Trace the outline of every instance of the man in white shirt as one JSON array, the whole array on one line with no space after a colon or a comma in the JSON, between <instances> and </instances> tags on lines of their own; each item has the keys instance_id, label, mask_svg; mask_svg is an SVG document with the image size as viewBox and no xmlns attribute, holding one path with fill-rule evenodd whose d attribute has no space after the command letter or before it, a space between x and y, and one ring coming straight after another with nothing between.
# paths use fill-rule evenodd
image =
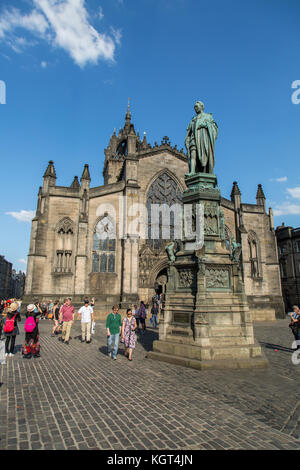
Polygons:
<instances>
[{"instance_id":1,"label":"man in white shirt","mask_svg":"<svg viewBox=\"0 0 300 470\"><path fill-rule=\"evenodd\" d=\"M81 338L81 342L84 342L86 337L86 343L90 343L91 341L91 323L94 322L94 318L93 309L89 304L89 300L85 298L84 304L85 305L81 307L78 312L78 317L81 318L81 331L82 333Z\"/></svg>"}]
</instances>

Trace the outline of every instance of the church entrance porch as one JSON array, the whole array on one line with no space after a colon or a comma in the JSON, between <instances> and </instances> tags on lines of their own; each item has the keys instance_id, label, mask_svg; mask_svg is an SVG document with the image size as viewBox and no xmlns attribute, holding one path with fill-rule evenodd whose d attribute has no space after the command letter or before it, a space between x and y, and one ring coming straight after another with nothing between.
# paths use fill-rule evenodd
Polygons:
<instances>
[{"instance_id":1,"label":"church entrance porch","mask_svg":"<svg viewBox=\"0 0 300 470\"><path fill-rule=\"evenodd\" d=\"M161 270L157 276L155 281L154 284L154 289L156 293L156 294L160 295L161 294L165 294L166 290L166 285L168 280L167 269L166 267L165 269Z\"/></svg>"}]
</instances>

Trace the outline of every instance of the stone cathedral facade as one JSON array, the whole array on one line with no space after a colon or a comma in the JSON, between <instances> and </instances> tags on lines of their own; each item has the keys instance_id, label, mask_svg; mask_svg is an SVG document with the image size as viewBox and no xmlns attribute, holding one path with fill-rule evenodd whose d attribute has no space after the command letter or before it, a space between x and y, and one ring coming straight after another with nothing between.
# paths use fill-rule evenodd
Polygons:
<instances>
[{"instance_id":1,"label":"stone cathedral facade","mask_svg":"<svg viewBox=\"0 0 300 470\"><path fill-rule=\"evenodd\" d=\"M39 188L36 214L32 222L26 281L25 300L64 298L71 295L74 304L81 302L85 296L95 296L98 310L108 310L114 304L119 304L123 307L130 306L142 299L148 304L156 291L163 294L168 277L168 258L165 249L167 241L159 236L155 239L147 238L153 224L150 208L151 204L181 204L182 193L185 188L184 177L188 170L188 161L184 151L170 144L168 137L164 137L160 144L149 145L144 134L143 140L136 132L128 108L124 126L118 134L114 132L105 151L105 160L103 172L104 186L92 187L88 165L85 165L80 181L76 175L70 187L56 185L56 175L54 163L50 161L43 178L43 186ZM242 245L241 268L249 304L255 320L272 320L284 316L277 248L271 208L266 214L265 197L260 184L257 189L256 204L242 203L241 192L234 181L230 199L221 198L225 222L225 246L230 251L232 237ZM148 215L139 218L138 205L149 208ZM170 240L174 234L171 212L171 223ZM133 224L136 229L136 235L129 229ZM142 238L138 233L147 234ZM105 231L107 238L102 236Z\"/></svg>"}]
</instances>

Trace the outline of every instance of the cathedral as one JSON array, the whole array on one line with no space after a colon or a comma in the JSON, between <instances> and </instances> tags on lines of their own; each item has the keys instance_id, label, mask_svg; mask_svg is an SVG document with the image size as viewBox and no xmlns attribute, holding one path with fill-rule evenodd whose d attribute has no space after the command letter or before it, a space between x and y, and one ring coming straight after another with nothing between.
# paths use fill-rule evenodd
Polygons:
<instances>
[{"instance_id":1,"label":"cathedral","mask_svg":"<svg viewBox=\"0 0 300 470\"><path fill-rule=\"evenodd\" d=\"M142 139L135 130L128 107L124 127L111 136L108 146L104 151L105 157L103 172L104 186L90 187L91 179L88 164L84 166L80 181L75 177L70 187L56 185L56 175L54 163L50 161L43 177L43 185L39 188L36 214L32 222L24 301L71 297L74 304L80 304L86 296L95 297L97 309L106 313L115 303L125 308L141 301L149 304L155 292L164 294L168 277L168 258L165 247L174 237L174 218L171 211L169 239L161 235L162 215L154 221L150 206L182 204L182 194L185 189L185 175L189 170L187 156L183 150L171 145L169 138L164 136L160 144L149 145L145 134ZM258 185L255 204L243 203L237 182L233 182L230 199L222 198L221 204L224 215L225 229L224 245L229 252L232 248L232 239L241 244L242 254L240 259L242 275L248 302L254 320L273 320L284 316L277 248L271 208L266 213L265 198L262 187ZM158 227L158 237L149 236L155 223Z\"/></svg>"}]
</instances>

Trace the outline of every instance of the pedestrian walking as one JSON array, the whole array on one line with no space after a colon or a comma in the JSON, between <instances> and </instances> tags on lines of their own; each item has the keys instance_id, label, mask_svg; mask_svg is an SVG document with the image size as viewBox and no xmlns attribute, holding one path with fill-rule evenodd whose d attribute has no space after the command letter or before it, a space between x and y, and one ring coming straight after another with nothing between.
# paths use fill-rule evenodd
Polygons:
<instances>
[{"instance_id":1,"label":"pedestrian walking","mask_svg":"<svg viewBox=\"0 0 300 470\"><path fill-rule=\"evenodd\" d=\"M81 320L81 342L87 341L85 342L90 344L91 340L91 326L93 321L94 323L94 318L93 309L89 304L89 299L85 299L84 304L79 310L78 312L78 316Z\"/></svg>"},{"instance_id":2,"label":"pedestrian walking","mask_svg":"<svg viewBox=\"0 0 300 470\"><path fill-rule=\"evenodd\" d=\"M4 311L5 303L3 299L2 299L0 303L0 339L2 339L2 333L4 317Z\"/></svg>"},{"instance_id":3,"label":"pedestrian walking","mask_svg":"<svg viewBox=\"0 0 300 470\"><path fill-rule=\"evenodd\" d=\"M136 325L136 320L133 315L133 313L131 309L127 309L126 316L123 320L122 325L122 340L124 343L125 349L124 354L127 358L128 356L129 361L132 361L132 355L134 348L135 350L136 337L135 333Z\"/></svg>"},{"instance_id":4,"label":"pedestrian walking","mask_svg":"<svg viewBox=\"0 0 300 470\"><path fill-rule=\"evenodd\" d=\"M42 313L41 319L46 320L46 319L48 315L48 307L47 302L44 298L40 306Z\"/></svg>"},{"instance_id":5,"label":"pedestrian walking","mask_svg":"<svg viewBox=\"0 0 300 470\"><path fill-rule=\"evenodd\" d=\"M31 359L32 357L36 358L40 357L39 329L38 326L39 322L39 318L40 312L36 310L36 306L33 304L29 304L26 309L26 319L24 327L25 335L25 340L22 351L23 358L27 359Z\"/></svg>"},{"instance_id":6,"label":"pedestrian walking","mask_svg":"<svg viewBox=\"0 0 300 470\"><path fill-rule=\"evenodd\" d=\"M54 320L53 319L53 314L54 302L53 304L52 300L49 300L48 309L48 319Z\"/></svg>"},{"instance_id":7,"label":"pedestrian walking","mask_svg":"<svg viewBox=\"0 0 300 470\"><path fill-rule=\"evenodd\" d=\"M40 304L38 300L34 302L35 308L35 312L37 315L41 315L41 319L42 318L42 314L43 316Z\"/></svg>"},{"instance_id":8,"label":"pedestrian walking","mask_svg":"<svg viewBox=\"0 0 300 470\"><path fill-rule=\"evenodd\" d=\"M4 325L3 331L6 338L5 347L5 356L13 356L14 352L16 337L19 333L18 322L21 321L21 315L17 311L19 306L17 302L12 302L8 310Z\"/></svg>"},{"instance_id":9,"label":"pedestrian walking","mask_svg":"<svg viewBox=\"0 0 300 470\"><path fill-rule=\"evenodd\" d=\"M158 320L157 319L159 311L159 307L157 303L154 303L151 310L152 317L152 326L153 328L157 328L158 324Z\"/></svg>"},{"instance_id":10,"label":"pedestrian walking","mask_svg":"<svg viewBox=\"0 0 300 470\"><path fill-rule=\"evenodd\" d=\"M136 321L137 328L136 328L138 332L139 330L139 322L140 324L139 310L137 306L138 305L134 305L134 309L132 311L134 317Z\"/></svg>"},{"instance_id":11,"label":"pedestrian walking","mask_svg":"<svg viewBox=\"0 0 300 470\"><path fill-rule=\"evenodd\" d=\"M71 303L71 298L66 299L66 303L62 306L60 310L60 314L62 318L63 323L62 330L62 340L65 344L69 345L69 341L71 329L74 323L74 307Z\"/></svg>"},{"instance_id":12,"label":"pedestrian walking","mask_svg":"<svg viewBox=\"0 0 300 470\"><path fill-rule=\"evenodd\" d=\"M291 321L289 325L289 326L291 329L293 334L296 341L297 347L296 349L300 349L300 311L299 307L296 305L293 306L293 311L290 313ZM298 340L299 342L297 345Z\"/></svg>"},{"instance_id":13,"label":"pedestrian walking","mask_svg":"<svg viewBox=\"0 0 300 470\"><path fill-rule=\"evenodd\" d=\"M117 359L117 355L119 343L119 338L121 333L122 325L121 315L118 312L119 308L117 306L113 306L113 312L108 315L106 321L107 339L107 343L108 355L115 360ZM114 343L113 349L112 351L112 346Z\"/></svg>"},{"instance_id":14,"label":"pedestrian walking","mask_svg":"<svg viewBox=\"0 0 300 470\"><path fill-rule=\"evenodd\" d=\"M52 337L58 334L58 330L60 329L59 318L59 311L60 309L59 304L59 300L57 300L54 302L52 314L53 314L53 326L51 334Z\"/></svg>"},{"instance_id":15,"label":"pedestrian walking","mask_svg":"<svg viewBox=\"0 0 300 470\"><path fill-rule=\"evenodd\" d=\"M147 313L146 308L144 302L145 301L141 301L138 313L142 329L142 333L144 333L146 329L146 321Z\"/></svg>"}]
</instances>

